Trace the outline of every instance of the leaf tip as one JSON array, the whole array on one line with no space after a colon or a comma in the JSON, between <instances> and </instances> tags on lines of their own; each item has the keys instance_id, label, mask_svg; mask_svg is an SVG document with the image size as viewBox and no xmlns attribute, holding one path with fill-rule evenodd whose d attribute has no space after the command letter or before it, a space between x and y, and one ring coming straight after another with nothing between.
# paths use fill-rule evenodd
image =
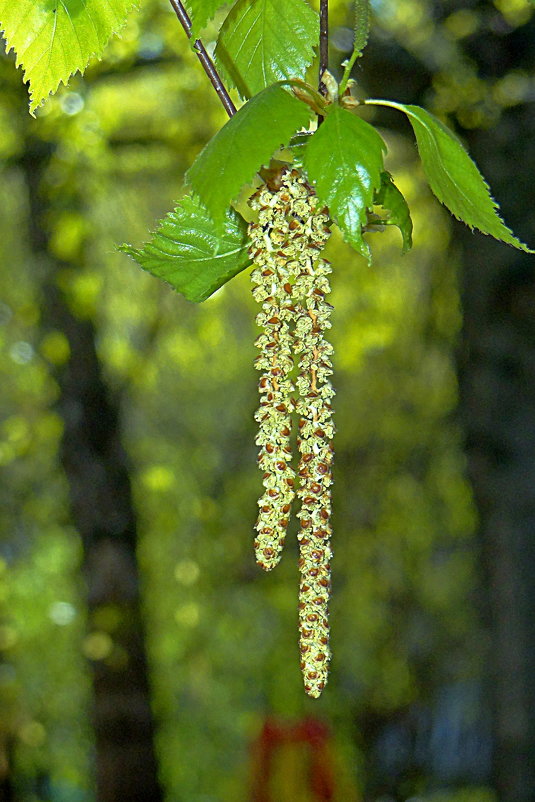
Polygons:
<instances>
[{"instance_id":1,"label":"leaf tip","mask_svg":"<svg viewBox=\"0 0 535 802\"><path fill-rule=\"evenodd\" d=\"M123 243L123 244L116 246L116 250L129 256L137 262L140 263L141 255L142 251L127 243Z\"/></svg>"}]
</instances>

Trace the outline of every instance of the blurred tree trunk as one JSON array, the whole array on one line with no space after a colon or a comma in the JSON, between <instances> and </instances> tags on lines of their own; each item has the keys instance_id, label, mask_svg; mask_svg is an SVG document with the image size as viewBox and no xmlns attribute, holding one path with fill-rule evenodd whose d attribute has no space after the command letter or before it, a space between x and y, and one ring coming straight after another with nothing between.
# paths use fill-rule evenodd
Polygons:
<instances>
[{"instance_id":1,"label":"blurred tree trunk","mask_svg":"<svg viewBox=\"0 0 535 802\"><path fill-rule=\"evenodd\" d=\"M500 802L534 802L535 790L535 570L535 259L464 232L459 232L463 248L462 286L464 318L462 346L460 355L461 409L466 435L470 475L479 512L483 569L487 580L486 606L491 632L491 642L488 686L494 714L495 748L494 771ZM470 133L470 149L486 175L493 175L493 186L508 224L528 242L535 244L535 225L527 226L526 211L535 207L535 117L532 104L509 113L494 130Z\"/></svg>"},{"instance_id":2,"label":"blurred tree trunk","mask_svg":"<svg viewBox=\"0 0 535 802\"><path fill-rule=\"evenodd\" d=\"M494 728L493 780L501 802L535 802L535 482L535 259L455 224L455 248L461 247L461 286L464 320L459 356L461 417L465 432L469 471L478 509L483 579L482 604L490 637L486 683L488 703L493 712ZM495 128L462 131L471 153L499 199L504 218L522 240L535 246L535 108L531 94L526 103L505 110ZM491 4L474 0L452 0L431 5L436 24L453 11L469 9L479 14L481 25L464 43L464 53L477 64L479 75L494 81L507 74L533 76L535 67L535 21L510 31ZM384 37L373 42L365 60L366 86L372 97L387 94L399 100L426 105L433 87L433 59L418 59L414 52ZM392 114L383 116L386 125L399 123Z\"/></svg>"},{"instance_id":3,"label":"blurred tree trunk","mask_svg":"<svg viewBox=\"0 0 535 802\"><path fill-rule=\"evenodd\" d=\"M461 414L465 431L469 470L478 510L483 573L485 578L484 607L490 629L490 647L487 680L488 696L493 712L495 745L493 771L500 802L533 802L535 798L535 519L535 258L471 233L460 225L457 230L463 253L461 284L464 321L459 359ZM478 129L463 132L471 152L485 176L492 177L492 187L506 221L523 241L535 246L535 108L529 96L524 103L505 110L496 126L488 130ZM477 61L479 74L496 82L506 75L533 75L535 67L535 19L530 23L510 31L496 24L495 32L483 25L480 33L467 43L468 55ZM489 7L480 6L483 20ZM457 7L466 8L466 2L457 2Z\"/></svg>"},{"instance_id":4,"label":"blurred tree trunk","mask_svg":"<svg viewBox=\"0 0 535 802\"><path fill-rule=\"evenodd\" d=\"M14 802L13 773L13 740L12 736L5 734L0 739L0 802Z\"/></svg>"},{"instance_id":5,"label":"blurred tree trunk","mask_svg":"<svg viewBox=\"0 0 535 802\"><path fill-rule=\"evenodd\" d=\"M137 532L127 462L120 438L120 410L104 381L95 343L95 329L92 320L79 318L72 311L58 285L58 272L65 267L50 254L47 221L53 209L42 179L53 153L53 147L35 139L29 139L22 165L28 189L30 242L37 263L46 274L43 290L43 330L63 332L69 342L70 358L55 374L60 390L58 409L64 421L61 460L69 484L72 519L82 539L90 628L86 651L91 660L94 697L93 716L96 750L97 802L159 802L163 798L157 775L157 764L154 749L154 724L151 710L148 675L140 601L139 577L136 556Z\"/></svg>"}]
</instances>

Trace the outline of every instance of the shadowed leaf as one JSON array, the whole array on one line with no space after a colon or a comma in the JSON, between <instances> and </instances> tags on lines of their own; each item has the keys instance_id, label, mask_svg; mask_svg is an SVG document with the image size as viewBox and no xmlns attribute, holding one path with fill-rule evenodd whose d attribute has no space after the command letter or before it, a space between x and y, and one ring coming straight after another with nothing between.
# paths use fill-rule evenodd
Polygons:
<instances>
[{"instance_id":1,"label":"shadowed leaf","mask_svg":"<svg viewBox=\"0 0 535 802\"><path fill-rule=\"evenodd\" d=\"M385 171L381 177L381 187L374 200L375 204L383 207L387 212L387 216L385 222L397 226L402 234L403 244L403 252L407 252L412 246L412 236L413 226L408 205L403 195L394 183L390 174Z\"/></svg>"}]
</instances>

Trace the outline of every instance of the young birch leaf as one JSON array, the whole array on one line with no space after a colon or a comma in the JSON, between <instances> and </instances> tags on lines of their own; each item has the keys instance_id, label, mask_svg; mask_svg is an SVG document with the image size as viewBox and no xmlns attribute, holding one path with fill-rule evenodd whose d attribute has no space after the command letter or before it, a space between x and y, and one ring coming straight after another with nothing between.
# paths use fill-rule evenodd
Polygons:
<instances>
[{"instance_id":1,"label":"young birch leaf","mask_svg":"<svg viewBox=\"0 0 535 802\"><path fill-rule=\"evenodd\" d=\"M320 200L328 206L331 214L343 233L344 239L371 262L370 250L362 235L362 227L367 223L367 211L373 205L374 194L381 186L381 174L383 170L383 152L387 152L384 141L371 125L340 106L334 106L320 127L307 143L303 158L303 164L309 178L314 185Z\"/></svg>"},{"instance_id":2,"label":"young birch leaf","mask_svg":"<svg viewBox=\"0 0 535 802\"><path fill-rule=\"evenodd\" d=\"M187 0L186 4L190 13L192 25L192 43L198 37L200 32L213 17L218 10L229 2L229 0Z\"/></svg>"},{"instance_id":3,"label":"young birch leaf","mask_svg":"<svg viewBox=\"0 0 535 802\"><path fill-rule=\"evenodd\" d=\"M433 192L440 202L444 204L453 215L467 224L470 228L474 228L499 240L530 253L534 252L517 239L498 215L498 206L490 194L490 190L485 180L458 139L441 121L419 106L402 104L389 101L370 101L377 105L387 105L398 109L406 114L413 128L424 171Z\"/></svg>"},{"instance_id":4,"label":"young birch leaf","mask_svg":"<svg viewBox=\"0 0 535 802\"><path fill-rule=\"evenodd\" d=\"M244 105L207 144L186 174L186 179L216 222L222 220L229 205L243 186L251 181L259 168L268 162L274 152L289 141L295 131L307 125L310 119L310 109L280 86L274 85L262 91Z\"/></svg>"},{"instance_id":5,"label":"young birch leaf","mask_svg":"<svg viewBox=\"0 0 535 802\"><path fill-rule=\"evenodd\" d=\"M381 174L381 186L374 199L374 204L381 206L387 211L387 217L385 222L397 226L401 233L403 241L403 252L407 252L412 246L412 236L413 226L408 205L403 195L394 183L391 175L386 171Z\"/></svg>"},{"instance_id":6,"label":"young birch leaf","mask_svg":"<svg viewBox=\"0 0 535 802\"><path fill-rule=\"evenodd\" d=\"M190 301L202 302L230 279L249 265L247 225L241 216L232 209L228 209L222 224L216 226L196 199L186 195L171 212L161 221L151 240L139 249L124 244L118 249L133 257L142 268L167 282Z\"/></svg>"},{"instance_id":7,"label":"young birch leaf","mask_svg":"<svg viewBox=\"0 0 535 802\"><path fill-rule=\"evenodd\" d=\"M235 86L243 97L250 97L276 81L289 78L303 78L314 57L313 49L318 43L319 30L317 15L304 0L238 0L223 24L219 36L215 52L216 61L228 82Z\"/></svg>"},{"instance_id":8,"label":"young birch leaf","mask_svg":"<svg viewBox=\"0 0 535 802\"><path fill-rule=\"evenodd\" d=\"M29 83L31 114L62 82L66 83L73 73L84 70L91 56L100 56L110 37L122 27L130 10L134 4L133 0L15 0L0 0L0 28L4 33L8 50L15 49L17 66L22 66L24 73L24 81Z\"/></svg>"}]
</instances>

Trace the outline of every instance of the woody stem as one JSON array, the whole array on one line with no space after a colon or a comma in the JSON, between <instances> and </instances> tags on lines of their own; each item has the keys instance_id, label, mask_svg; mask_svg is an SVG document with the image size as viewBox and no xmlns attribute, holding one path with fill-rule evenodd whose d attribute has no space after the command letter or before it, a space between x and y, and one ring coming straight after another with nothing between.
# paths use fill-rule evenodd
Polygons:
<instances>
[{"instance_id":1,"label":"woody stem","mask_svg":"<svg viewBox=\"0 0 535 802\"><path fill-rule=\"evenodd\" d=\"M323 74L328 68L328 0L320 0L320 33L319 56L319 90L322 95L326 96L327 90L326 86L323 84L322 79Z\"/></svg>"},{"instance_id":2,"label":"woody stem","mask_svg":"<svg viewBox=\"0 0 535 802\"><path fill-rule=\"evenodd\" d=\"M219 74L214 64L200 39L196 39L194 43L194 49L205 72L211 82L229 117L233 116L237 110L227 91ZM170 0L171 5L188 38L191 38L191 21L184 6L180 0Z\"/></svg>"}]
</instances>

